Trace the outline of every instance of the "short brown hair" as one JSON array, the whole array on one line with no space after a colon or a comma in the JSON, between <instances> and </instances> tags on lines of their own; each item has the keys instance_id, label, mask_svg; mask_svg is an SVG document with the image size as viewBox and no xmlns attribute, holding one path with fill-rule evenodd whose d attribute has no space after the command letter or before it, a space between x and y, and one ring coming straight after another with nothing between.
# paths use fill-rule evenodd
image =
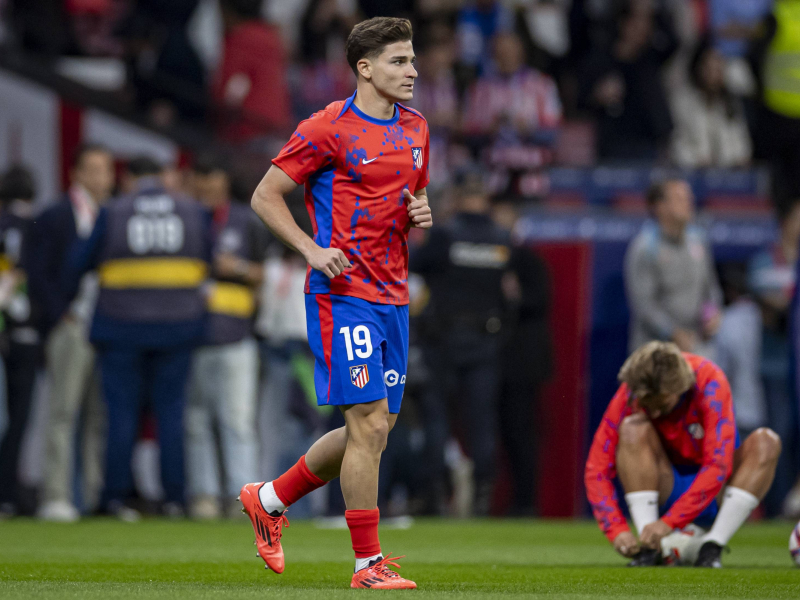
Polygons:
<instances>
[{"instance_id":1,"label":"short brown hair","mask_svg":"<svg viewBox=\"0 0 800 600\"><path fill-rule=\"evenodd\" d=\"M407 19L390 17L375 17L361 22L354 26L347 39L345 47L347 62L358 77L357 62L363 58L373 58L381 54L386 46L395 42L412 41L413 33L411 22Z\"/></svg>"},{"instance_id":2,"label":"short brown hair","mask_svg":"<svg viewBox=\"0 0 800 600\"><path fill-rule=\"evenodd\" d=\"M695 383L695 374L679 349L673 342L651 341L642 346L632 353L619 371L618 378L620 382L627 384L632 398L638 399L640 405L647 404L648 400L662 397L669 394L682 394L691 388Z\"/></svg>"}]
</instances>

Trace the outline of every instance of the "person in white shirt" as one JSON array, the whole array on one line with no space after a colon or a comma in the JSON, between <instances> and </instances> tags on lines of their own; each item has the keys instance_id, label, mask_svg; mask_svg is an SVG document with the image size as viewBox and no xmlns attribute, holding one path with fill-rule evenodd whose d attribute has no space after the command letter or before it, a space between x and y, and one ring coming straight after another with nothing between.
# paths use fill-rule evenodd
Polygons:
<instances>
[{"instance_id":1,"label":"person in white shirt","mask_svg":"<svg viewBox=\"0 0 800 600\"><path fill-rule=\"evenodd\" d=\"M752 144L741 103L726 87L724 58L707 40L697 47L690 64L690 84L674 94L671 102L675 127L672 138L671 153L673 162L683 168L704 168L708 167L729 168L744 167L750 163L752 155Z\"/></svg>"},{"instance_id":2,"label":"person in white shirt","mask_svg":"<svg viewBox=\"0 0 800 600\"><path fill-rule=\"evenodd\" d=\"M256 334L262 338L261 348L263 379L260 403L259 430L261 443L259 472L268 478L277 477L285 468L283 459L289 456L292 461L308 446L307 431L297 419L291 418L291 403L293 392L299 391L315 406L316 398L313 386L313 361L307 339L304 293L307 266L300 256L284 249L279 255L268 258L264 266L264 280L261 290L258 314L255 325Z\"/></svg>"}]
</instances>

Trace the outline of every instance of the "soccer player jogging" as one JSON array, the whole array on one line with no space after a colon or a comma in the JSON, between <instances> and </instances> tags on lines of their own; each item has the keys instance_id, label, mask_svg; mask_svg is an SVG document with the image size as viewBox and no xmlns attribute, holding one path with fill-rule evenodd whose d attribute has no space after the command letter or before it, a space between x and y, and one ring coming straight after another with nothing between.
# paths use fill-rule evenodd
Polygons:
<instances>
[{"instance_id":1,"label":"soccer player jogging","mask_svg":"<svg viewBox=\"0 0 800 600\"><path fill-rule=\"evenodd\" d=\"M617 552L632 559L631 566L658 565L661 557L661 538L692 523L711 530L703 536L695 566L721 567L720 552L768 492L773 479L781 447L780 438L770 429L758 428L740 444L729 385L724 373L712 362L699 356L683 353L673 343L652 341L637 349L624 364L619 374L621 386L609 404L593 440L585 470L585 485L595 518ZM632 534L620 509L613 482L615 475L619 478L639 539Z\"/></svg>"},{"instance_id":2,"label":"soccer player jogging","mask_svg":"<svg viewBox=\"0 0 800 600\"><path fill-rule=\"evenodd\" d=\"M254 193L252 207L275 235L307 259L306 303L308 338L316 359L315 386L319 405L338 405L344 416L346 425L321 437L293 467L272 482L245 484L239 496L255 530L258 552L268 568L280 574L284 569L284 555L280 543L285 509L300 498L339 476L357 565L350 586L378 589L416 588L416 584L399 576L388 565L399 566L382 555L378 535L379 511L377 507L378 473L381 454L400 409L406 376L408 345L408 262L407 233L410 227L430 228L433 222L427 200L429 131L421 114L398 103L412 98L415 77L411 24L407 19L375 18L356 24L346 42L347 59L357 78L357 92L345 101L335 102L301 123L277 157ZM299 185L305 184L305 201L315 230L312 241L294 221L283 198Z\"/></svg>"}]
</instances>

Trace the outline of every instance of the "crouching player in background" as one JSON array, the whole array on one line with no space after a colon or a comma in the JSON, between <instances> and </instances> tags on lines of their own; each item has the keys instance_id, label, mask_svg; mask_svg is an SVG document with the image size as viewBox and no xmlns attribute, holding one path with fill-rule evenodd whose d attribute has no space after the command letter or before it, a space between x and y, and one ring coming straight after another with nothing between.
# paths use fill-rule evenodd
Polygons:
<instances>
[{"instance_id":1,"label":"crouching player in background","mask_svg":"<svg viewBox=\"0 0 800 600\"><path fill-rule=\"evenodd\" d=\"M593 440L585 470L585 484L594 515L604 533L620 554L633 559L629 566L647 566L661 564L661 538L693 523L704 529L711 528L702 538L695 566L721 567L720 555L724 547L769 490L781 449L780 439L771 429L758 428L741 444L736 426L729 384L723 372L711 361L695 355L683 353L673 343L652 341L637 349L624 364L618 376L622 384L608 406ZM613 482L615 476L619 478L639 539L632 534L620 509Z\"/></svg>"}]
</instances>

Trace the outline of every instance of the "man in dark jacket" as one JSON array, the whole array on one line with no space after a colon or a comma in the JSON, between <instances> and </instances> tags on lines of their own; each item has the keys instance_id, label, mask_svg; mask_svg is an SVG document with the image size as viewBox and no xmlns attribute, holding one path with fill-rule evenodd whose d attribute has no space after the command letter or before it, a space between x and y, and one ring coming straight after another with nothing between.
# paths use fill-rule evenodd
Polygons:
<instances>
[{"instance_id":1,"label":"man in dark jacket","mask_svg":"<svg viewBox=\"0 0 800 600\"><path fill-rule=\"evenodd\" d=\"M37 250L29 254L29 282L32 301L41 308L41 328L45 341L46 364L50 380L49 417L45 435L45 472L40 517L47 520L74 522L80 515L72 500L75 424L82 412L86 420L82 426L83 497L85 509L92 510L96 504L102 482L101 470L104 434L104 419L95 364L94 351L88 340L87 330L96 297L96 279L90 274L82 280L80 292L73 300L60 285L65 259L74 241L86 238L91 234L98 211L108 198L114 185L114 163L111 153L99 145L86 145L77 151L70 174L71 186L62 198L35 219L31 232L31 247Z\"/></svg>"},{"instance_id":2,"label":"man in dark jacket","mask_svg":"<svg viewBox=\"0 0 800 600\"><path fill-rule=\"evenodd\" d=\"M431 374L426 392L421 398L428 450L427 463L433 483L446 479L444 450L449 434L448 403L454 393L458 393L454 414L456 422L462 431L466 450L474 462L474 512L479 515L488 513L494 478L498 420L498 399L500 380L501 333L507 325L507 303L503 282L511 266L512 251L510 233L495 224L490 215L491 204L478 175L467 175L459 188L458 211L443 227L432 230L426 244L416 250L410 258L409 270L424 277L430 292L427 319L423 319L426 339L427 364Z\"/></svg>"},{"instance_id":3,"label":"man in dark jacket","mask_svg":"<svg viewBox=\"0 0 800 600\"><path fill-rule=\"evenodd\" d=\"M581 81L581 104L595 112L597 121L597 150L599 158L607 160L655 160L664 149L673 125L662 80L662 67L678 48L678 42L674 32L664 15L654 14L650 9L642 8L639 3L630 2L620 12L617 18L617 38L607 47L596 48L589 56Z\"/></svg>"}]
</instances>

